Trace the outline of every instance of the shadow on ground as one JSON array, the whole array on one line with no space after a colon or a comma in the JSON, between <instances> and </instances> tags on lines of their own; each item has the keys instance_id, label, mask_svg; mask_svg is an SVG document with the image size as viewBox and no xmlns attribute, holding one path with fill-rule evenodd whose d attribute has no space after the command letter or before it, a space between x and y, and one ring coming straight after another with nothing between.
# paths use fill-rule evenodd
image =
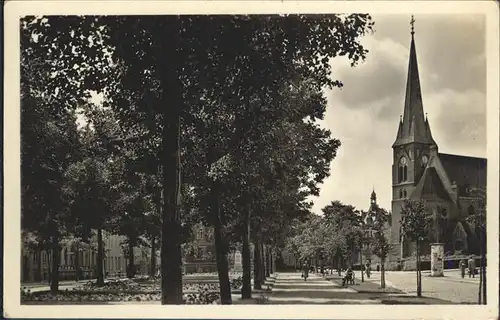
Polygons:
<instances>
[{"instance_id":1,"label":"shadow on ground","mask_svg":"<svg viewBox=\"0 0 500 320\"><path fill-rule=\"evenodd\" d=\"M395 288L380 288L379 284L375 282L367 281L361 283L359 278L355 285L342 287L341 282L341 278L337 276L330 276L326 279L317 275L311 275L311 278L305 281L300 277L300 274L283 274L275 282L271 295L266 295L266 304L375 304L405 304L409 305L420 304L453 304L449 301L427 297L418 297L407 294Z\"/></svg>"}]
</instances>

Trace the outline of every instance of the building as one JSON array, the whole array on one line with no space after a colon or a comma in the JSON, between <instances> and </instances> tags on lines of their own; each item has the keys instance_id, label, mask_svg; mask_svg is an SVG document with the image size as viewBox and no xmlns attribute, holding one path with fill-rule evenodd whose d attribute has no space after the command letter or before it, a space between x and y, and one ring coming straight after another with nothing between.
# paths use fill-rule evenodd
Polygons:
<instances>
[{"instance_id":1,"label":"building","mask_svg":"<svg viewBox=\"0 0 500 320\"><path fill-rule=\"evenodd\" d=\"M59 280L74 280L76 276L77 265L80 270L80 279L91 279L96 277L97 255L97 237L93 236L89 244L84 243L67 239L61 241L61 249L59 267ZM44 250L38 249L34 245L29 245L25 240L22 249L21 272L21 282L42 281L48 281L50 272L52 254ZM110 276L115 276L119 274L125 274L127 262L128 262L121 246L126 237L110 234L103 232L104 248L104 274ZM138 274L147 274L150 267L150 254L147 248L136 247L134 250L134 260ZM31 237L28 233L24 237Z\"/></svg>"},{"instance_id":2,"label":"building","mask_svg":"<svg viewBox=\"0 0 500 320\"><path fill-rule=\"evenodd\" d=\"M192 241L184 245L183 260L183 269L185 274L208 272L215 272L217 271L215 251L215 243L213 235L213 228L205 226L202 223L194 225L192 229L193 235Z\"/></svg>"},{"instance_id":3,"label":"building","mask_svg":"<svg viewBox=\"0 0 500 320\"><path fill-rule=\"evenodd\" d=\"M363 245L362 251L363 256L364 264L369 263L373 266L380 263L380 258L373 253L372 243L369 239L373 237L376 231L374 224L377 220L378 216L377 212L379 209L377 202L377 197L374 189L370 196L370 205L368 211L362 212L361 219L364 226L364 236L367 241ZM391 217L390 213L387 213L386 220L382 228L384 234L388 239L390 238L391 222ZM359 257L356 257L356 263L359 263Z\"/></svg>"},{"instance_id":4,"label":"building","mask_svg":"<svg viewBox=\"0 0 500 320\"><path fill-rule=\"evenodd\" d=\"M430 124L424 113L420 83L412 18L412 28L404 112L398 125L397 135L393 145L392 186L392 216L391 239L394 250L391 256L394 260L411 256L415 251L415 244L401 238L400 226L401 208L404 199L424 199L427 205L427 209L434 213L436 224L435 230L431 236L431 241L445 243L445 253L452 253L460 251L464 253L478 253L478 240L474 227L466 223L466 217L477 209L476 204L478 199L477 190L486 190L486 159L466 156L440 153L438 146L432 135ZM422 245L424 255L429 254L430 245Z\"/></svg>"}]
</instances>

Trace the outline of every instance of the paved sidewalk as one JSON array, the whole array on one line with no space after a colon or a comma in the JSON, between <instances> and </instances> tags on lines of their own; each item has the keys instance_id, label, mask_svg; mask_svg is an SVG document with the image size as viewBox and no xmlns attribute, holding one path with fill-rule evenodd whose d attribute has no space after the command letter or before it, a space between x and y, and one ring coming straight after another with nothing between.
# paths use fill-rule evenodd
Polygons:
<instances>
[{"instance_id":1,"label":"paved sidewalk","mask_svg":"<svg viewBox=\"0 0 500 320\"><path fill-rule=\"evenodd\" d=\"M468 278L467 274L463 280L458 270L445 271L444 277L431 277L429 272L422 272L422 293L424 296L442 299L462 304L466 304L477 303L477 294L479 283L479 277ZM412 296L416 296L416 271L407 272L397 271L388 271L385 276L387 285L401 290ZM370 279L365 278L365 281L372 281L380 284L380 272L372 272ZM360 279L357 274L357 279Z\"/></svg>"},{"instance_id":2,"label":"paved sidewalk","mask_svg":"<svg viewBox=\"0 0 500 320\"><path fill-rule=\"evenodd\" d=\"M342 287L337 283L327 280L320 276L311 273L310 276L305 282L300 273L280 273L277 278L268 301L269 304L378 304L382 301L373 298L373 296L357 293L354 289Z\"/></svg>"}]
</instances>

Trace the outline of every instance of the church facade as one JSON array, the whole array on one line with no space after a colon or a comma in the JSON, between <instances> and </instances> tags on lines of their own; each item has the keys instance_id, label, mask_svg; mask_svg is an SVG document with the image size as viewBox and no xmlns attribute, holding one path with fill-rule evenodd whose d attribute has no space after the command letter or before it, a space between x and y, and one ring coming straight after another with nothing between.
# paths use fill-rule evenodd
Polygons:
<instances>
[{"instance_id":1,"label":"church facade","mask_svg":"<svg viewBox=\"0 0 500 320\"><path fill-rule=\"evenodd\" d=\"M395 142L392 146L393 152L392 177L391 240L393 247L392 259L410 257L415 251L414 244L402 238L400 229L401 207L405 199L425 200L427 208L434 214L436 225L430 237L431 242L445 243L445 253L451 254L458 253L474 254L478 252L479 244L475 227L466 222L466 218L477 209L477 201L486 189L486 159L459 155L440 153L437 142L433 138L429 122L424 112L420 83L414 34L412 29L407 80L403 114L400 118ZM422 247L424 255L429 253L431 247L427 244Z\"/></svg>"}]
</instances>

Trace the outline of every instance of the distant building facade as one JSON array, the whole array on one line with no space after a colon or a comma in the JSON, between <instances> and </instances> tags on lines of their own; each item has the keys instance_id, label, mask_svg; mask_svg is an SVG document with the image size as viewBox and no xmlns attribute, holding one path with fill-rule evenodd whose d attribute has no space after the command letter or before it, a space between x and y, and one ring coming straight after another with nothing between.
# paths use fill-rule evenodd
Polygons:
<instances>
[{"instance_id":1,"label":"distant building facade","mask_svg":"<svg viewBox=\"0 0 500 320\"><path fill-rule=\"evenodd\" d=\"M406 199L422 199L426 201L428 210L434 213L436 223L435 230L431 236L431 242L440 242L445 244L445 252L450 253L460 251L464 253L478 253L478 238L474 227L466 222L467 216L477 210L476 204L479 197L477 190L486 190L486 171L487 163L486 159L466 156L439 153L437 144L432 136L429 121L424 115L414 37L412 30L405 101L404 106L404 113L399 123L396 139L393 145L392 186L392 216L391 239L394 248L391 256L393 260L405 258L415 254L415 244L401 237L400 223L402 202ZM429 254L430 247L428 243L422 246L423 254Z\"/></svg>"},{"instance_id":2,"label":"distant building facade","mask_svg":"<svg viewBox=\"0 0 500 320\"><path fill-rule=\"evenodd\" d=\"M80 279L91 279L96 277L97 273L97 237L93 236L89 244L81 243L76 244L67 239L63 240L60 256L59 269L59 280L74 280L76 276L77 265L80 270ZM50 278L51 262L52 255L50 251L41 250L24 245L22 249L21 272L21 281L25 282L38 281L46 281ZM126 273L126 266L128 261L123 252L121 244L126 238L122 236L103 233L104 251L104 259L103 264L104 274L112 276ZM136 247L134 250L134 260L137 272L140 274L147 274L150 267L150 255L145 248Z\"/></svg>"},{"instance_id":3,"label":"distant building facade","mask_svg":"<svg viewBox=\"0 0 500 320\"><path fill-rule=\"evenodd\" d=\"M193 240L188 252L183 252L183 268L185 274L205 272L215 272L217 271L215 251L215 244L213 234L213 228L205 226L201 224L197 224L192 228L193 236Z\"/></svg>"},{"instance_id":4,"label":"distant building facade","mask_svg":"<svg viewBox=\"0 0 500 320\"><path fill-rule=\"evenodd\" d=\"M364 212L361 217L362 222L364 227L364 238L366 239L364 243L361 251L363 255L363 264L371 263L373 269L373 267L378 264L380 264L380 258L372 252L374 252L373 243L370 239L374 237L376 231L374 224L377 219L377 211L379 208L377 202L377 197L374 189L370 196L370 205L368 211ZM390 213L387 213L382 229L387 239L390 239L391 221L391 217ZM359 254L355 261L360 264Z\"/></svg>"}]
</instances>

